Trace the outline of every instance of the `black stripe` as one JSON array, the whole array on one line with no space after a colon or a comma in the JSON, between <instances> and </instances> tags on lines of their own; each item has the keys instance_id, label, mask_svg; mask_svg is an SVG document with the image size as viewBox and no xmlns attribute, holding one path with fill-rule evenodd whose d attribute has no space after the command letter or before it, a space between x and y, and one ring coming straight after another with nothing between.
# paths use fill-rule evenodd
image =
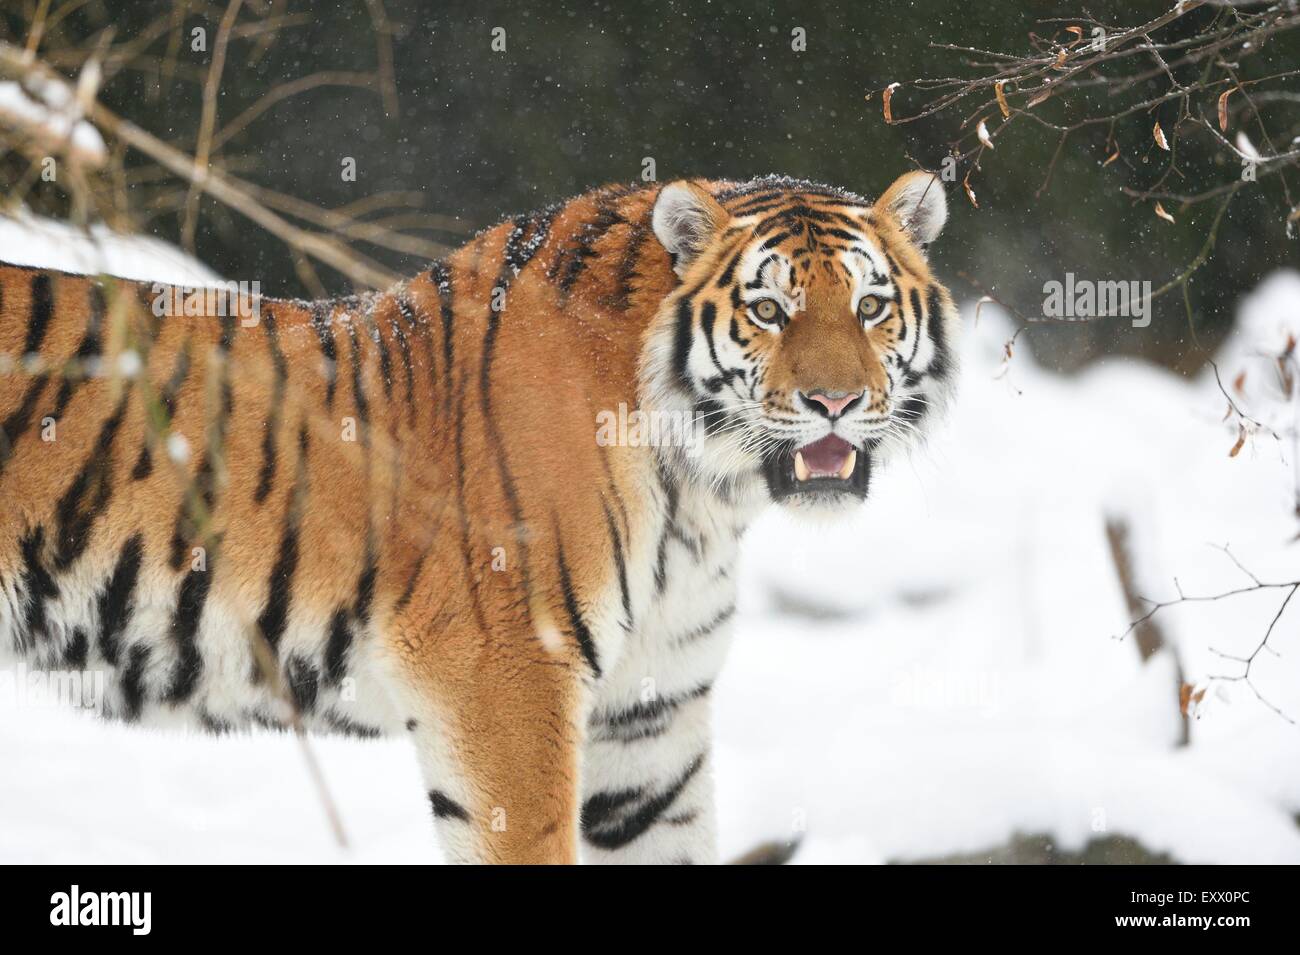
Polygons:
<instances>
[{"instance_id":1,"label":"black stripe","mask_svg":"<svg viewBox=\"0 0 1300 955\"><path fill-rule=\"evenodd\" d=\"M924 319L920 298L917 290L914 286L909 292L907 300L910 306L916 330L916 335L911 354L906 362L906 367L911 369L918 354L921 342L925 334L923 325Z\"/></svg>"},{"instance_id":2,"label":"black stripe","mask_svg":"<svg viewBox=\"0 0 1300 955\"><path fill-rule=\"evenodd\" d=\"M100 334L106 310L102 289L96 284L92 283L88 285L88 324L75 356L77 366L70 374L65 375L61 383L52 417L57 421L61 420L64 412L74 393L87 376L86 363L93 357L98 356L101 350Z\"/></svg>"},{"instance_id":3,"label":"black stripe","mask_svg":"<svg viewBox=\"0 0 1300 955\"><path fill-rule=\"evenodd\" d=\"M704 382L705 386L711 393L715 394L737 377L743 377L743 370L725 368L721 363L717 353L716 344L713 337L717 314L717 308L714 302L706 301L702 306L700 312L700 329L707 345L711 362L718 371L718 375ZM717 426L721 426L721 421L714 419L707 419Z\"/></svg>"},{"instance_id":4,"label":"black stripe","mask_svg":"<svg viewBox=\"0 0 1300 955\"><path fill-rule=\"evenodd\" d=\"M787 193L777 188L755 189L748 192L744 192L737 188L720 192L716 197L721 204L734 203L727 208L735 216L742 216L748 214L753 206L768 203L778 199L784 201Z\"/></svg>"},{"instance_id":5,"label":"black stripe","mask_svg":"<svg viewBox=\"0 0 1300 955\"><path fill-rule=\"evenodd\" d=\"M779 261L779 255L776 253L771 253L761 260L755 271L755 278L745 283L745 287L749 289L759 289L764 288L767 284L765 277L765 271L770 264Z\"/></svg>"},{"instance_id":6,"label":"black stripe","mask_svg":"<svg viewBox=\"0 0 1300 955\"><path fill-rule=\"evenodd\" d=\"M271 356L273 369L272 396L266 419L262 445L263 460L254 497L256 503L262 503L270 494L277 465L276 443L283 410L288 373L287 361L280 347L274 312L268 309L263 317L262 322Z\"/></svg>"},{"instance_id":7,"label":"black stripe","mask_svg":"<svg viewBox=\"0 0 1300 955\"><path fill-rule=\"evenodd\" d=\"M234 315L221 316L221 333L218 343L218 348L220 376L219 387L221 400L220 405L220 415L217 425L220 435L224 436L228 420L233 412L233 386L229 372L228 361L233 343L233 338L237 325Z\"/></svg>"},{"instance_id":8,"label":"black stripe","mask_svg":"<svg viewBox=\"0 0 1300 955\"><path fill-rule=\"evenodd\" d=\"M89 643L86 632L81 627L74 628L72 637L65 648L60 662L62 667L71 670L80 670L84 668L88 659Z\"/></svg>"},{"instance_id":9,"label":"black stripe","mask_svg":"<svg viewBox=\"0 0 1300 955\"><path fill-rule=\"evenodd\" d=\"M39 397L50 379L50 375L43 373L35 377L28 386L19 407L7 417L0 427L0 474L12 455L13 447L18 439L28 428L30 418Z\"/></svg>"},{"instance_id":10,"label":"black stripe","mask_svg":"<svg viewBox=\"0 0 1300 955\"><path fill-rule=\"evenodd\" d=\"M719 288L724 288L732 282L736 269L745 251L743 244L729 260L727 265L719 276L715 284Z\"/></svg>"},{"instance_id":11,"label":"black stripe","mask_svg":"<svg viewBox=\"0 0 1300 955\"><path fill-rule=\"evenodd\" d=\"M287 505L277 558L268 578L267 603L257 621L259 631L274 655L286 627L292 598L293 582L299 557L299 527L306 494L308 438L306 423L300 425L294 484Z\"/></svg>"},{"instance_id":12,"label":"black stripe","mask_svg":"<svg viewBox=\"0 0 1300 955\"><path fill-rule=\"evenodd\" d=\"M57 533L56 569L65 570L83 553L89 541L91 531L95 522L107 506L113 494L112 475L113 458L112 445L124 418L131 390L129 386L124 390L114 411L102 426L94 447L83 466L56 505Z\"/></svg>"},{"instance_id":13,"label":"black stripe","mask_svg":"<svg viewBox=\"0 0 1300 955\"><path fill-rule=\"evenodd\" d=\"M686 387L689 393L694 394L696 390L689 374L689 360L693 337L694 316L693 303L689 297L684 297L678 302L676 321L674 332L673 359L673 368L678 378Z\"/></svg>"},{"instance_id":14,"label":"black stripe","mask_svg":"<svg viewBox=\"0 0 1300 955\"><path fill-rule=\"evenodd\" d=\"M364 725L356 722L331 709L325 711L324 718L332 730L346 736L365 739L375 739L382 735L378 728Z\"/></svg>"},{"instance_id":15,"label":"black stripe","mask_svg":"<svg viewBox=\"0 0 1300 955\"><path fill-rule=\"evenodd\" d=\"M51 277L43 273L36 273L32 278L30 285L30 300L29 313L23 357L34 353L38 354L53 313L53 297ZM30 383L18 408L8 416L0 428L0 472L11 457L13 447L18 438L27 430L35 404L50 378L49 373L41 373Z\"/></svg>"},{"instance_id":16,"label":"black stripe","mask_svg":"<svg viewBox=\"0 0 1300 955\"><path fill-rule=\"evenodd\" d=\"M414 429L415 423L414 368L411 353L411 345L404 328L403 323L404 316L400 297L395 302L395 307L399 317L395 319L390 319L388 323L397 344L398 353L402 361L406 388L406 405L408 425Z\"/></svg>"},{"instance_id":17,"label":"black stripe","mask_svg":"<svg viewBox=\"0 0 1300 955\"><path fill-rule=\"evenodd\" d=\"M299 713L310 713L315 707L319 691L320 673L310 662L297 655L292 655L285 668L286 681L294 706Z\"/></svg>"},{"instance_id":18,"label":"black stripe","mask_svg":"<svg viewBox=\"0 0 1300 955\"><path fill-rule=\"evenodd\" d=\"M431 548L426 548L416 559L403 590L394 606L394 614L399 613L406 608L413 596L416 583Z\"/></svg>"},{"instance_id":19,"label":"black stripe","mask_svg":"<svg viewBox=\"0 0 1300 955\"><path fill-rule=\"evenodd\" d=\"M710 635L719 627L731 619L737 607L733 604L726 607L715 615L711 620L675 638L673 642L677 644L682 644L694 642Z\"/></svg>"},{"instance_id":20,"label":"black stripe","mask_svg":"<svg viewBox=\"0 0 1300 955\"><path fill-rule=\"evenodd\" d=\"M647 797L642 789L638 789L597 793L584 803L581 814L582 831L587 841L598 848L612 850L628 845L651 828L673 804L703 765L704 757L702 753L690 763L679 778L661 793ZM635 809L629 812L621 811L634 805Z\"/></svg>"},{"instance_id":21,"label":"black stripe","mask_svg":"<svg viewBox=\"0 0 1300 955\"><path fill-rule=\"evenodd\" d=\"M612 513L602 495L602 504L615 561L619 582L623 612L623 624L626 629L631 629L632 623L632 613L631 600L627 576L626 563L622 541Z\"/></svg>"},{"instance_id":22,"label":"black stripe","mask_svg":"<svg viewBox=\"0 0 1300 955\"><path fill-rule=\"evenodd\" d=\"M274 654L286 628L292 596L293 579L299 556L298 531L296 518L291 514L286 517L277 558L269 575L267 604L257 619L258 630Z\"/></svg>"},{"instance_id":23,"label":"black stripe","mask_svg":"<svg viewBox=\"0 0 1300 955\"><path fill-rule=\"evenodd\" d=\"M44 565L41 553L44 547L45 536L43 526L39 526L21 540L20 547L23 560L22 582L27 602L24 617L24 631L30 640L43 640L47 635L47 623L44 600L58 596L59 588Z\"/></svg>"},{"instance_id":24,"label":"black stripe","mask_svg":"<svg viewBox=\"0 0 1300 955\"><path fill-rule=\"evenodd\" d=\"M434 816L438 819L455 819L463 821L467 821L469 817L467 812L463 807L439 790L430 790L428 794Z\"/></svg>"},{"instance_id":25,"label":"black stripe","mask_svg":"<svg viewBox=\"0 0 1300 955\"><path fill-rule=\"evenodd\" d=\"M838 227L826 227L810 224L810 233L814 236L820 237L827 236L840 239L852 243L862 240L860 236ZM828 243L822 243L824 246Z\"/></svg>"},{"instance_id":26,"label":"black stripe","mask_svg":"<svg viewBox=\"0 0 1300 955\"><path fill-rule=\"evenodd\" d=\"M377 348L380 362L381 380L386 398L391 400L393 391L392 362L388 345L384 339L374 313L374 303L372 299L365 311L368 331Z\"/></svg>"},{"instance_id":27,"label":"black stripe","mask_svg":"<svg viewBox=\"0 0 1300 955\"><path fill-rule=\"evenodd\" d=\"M357 592L352 612L355 619L364 625L368 624L370 619L377 572L377 562L372 548L368 546L362 571L358 579Z\"/></svg>"},{"instance_id":28,"label":"black stripe","mask_svg":"<svg viewBox=\"0 0 1300 955\"><path fill-rule=\"evenodd\" d=\"M656 697L647 702L638 702L627 708L607 713L594 713L589 721L589 725L598 732L599 739L624 743L631 743L660 736L668 730L677 710L689 703L705 697L711 692L712 684L708 682L674 695Z\"/></svg>"},{"instance_id":29,"label":"black stripe","mask_svg":"<svg viewBox=\"0 0 1300 955\"><path fill-rule=\"evenodd\" d=\"M44 340L53 312L53 290L51 276L43 272L33 276L30 285L30 295L29 314L23 355L37 354Z\"/></svg>"},{"instance_id":30,"label":"black stripe","mask_svg":"<svg viewBox=\"0 0 1300 955\"><path fill-rule=\"evenodd\" d=\"M563 597L570 624L570 629L594 677L599 678L602 674L593 638L581 613L564 554L563 546L557 524L556 530L558 566Z\"/></svg>"},{"instance_id":31,"label":"black stripe","mask_svg":"<svg viewBox=\"0 0 1300 955\"><path fill-rule=\"evenodd\" d=\"M737 218L746 217L759 214L783 207L788 202L788 197L780 196L776 198L769 198L765 201L732 209L731 214Z\"/></svg>"},{"instance_id":32,"label":"black stripe","mask_svg":"<svg viewBox=\"0 0 1300 955\"><path fill-rule=\"evenodd\" d=\"M645 219L635 224L629 232L616 274L616 291L612 305L621 311L627 311L631 306L631 298L633 294L633 280L638 277L637 266L639 265L642 249L651 231Z\"/></svg>"},{"instance_id":33,"label":"black stripe","mask_svg":"<svg viewBox=\"0 0 1300 955\"><path fill-rule=\"evenodd\" d=\"M624 194L624 190L610 190L598 199L596 209L592 218L578 226L576 243L556 260L551 270L552 279L559 273L560 302L564 303L581 273L587 266L588 260L599 256L593 245L611 229L624 221L617 209L617 203Z\"/></svg>"},{"instance_id":34,"label":"black stripe","mask_svg":"<svg viewBox=\"0 0 1300 955\"><path fill-rule=\"evenodd\" d=\"M445 381L444 408L449 410L451 405L453 384L454 338L453 288L450 269L444 262L436 262L430 269L430 277L438 291L443 345L443 377Z\"/></svg>"},{"instance_id":35,"label":"black stripe","mask_svg":"<svg viewBox=\"0 0 1300 955\"><path fill-rule=\"evenodd\" d=\"M360 351L360 345L355 325L349 321L347 327L350 341L351 377L355 408L360 422L361 442L362 448L368 448L370 443L369 432L370 425L369 404L364 388L363 377L363 357Z\"/></svg>"},{"instance_id":36,"label":"black stripe","mask_svg":"<svg viewBox=\"0 0 1300 955\"><path fill-rule=\"evenodd\" d=\"M557 203L547 207L530 217L522 217L516 220L517 227L521 222L527 229L514 229L506 243L504 266L512 271L516 277L542 248L548 239L551 227L555 219L565 208L564 204ZM526 231L527 239L523 239Z\"/></svg>"},{"instance_id":37,"label":"black stripe","mask_svg":"<svg viewBox=\"0 0 1300 955\"><path fill-rule=\"evenodd\" d=\"M119 636L124 630L130 613L133 594L142 560L143 550L143 536L137 533L124 544L105 590L99 595L97 603L99 630L98 642L99 652L110 665L117 666L119 661Z\"/></svg>"},{"instance_id":38,"label":"black stripe","mask_svg":"<svg viewBox=\"0 0 1300 955\"><path fill-rule=\"evenodd\" d=\"M928 410L928 404L923 394L908 395L902 399L895 413L901 420L914 424L918 423Z\"/></svg>"},{"instance_id":39,"label":"black stripe","mask_svg":"<svg viewBox=\"0 0 1300 955\"><path fill-rule=\"evenodd\" d=\"M168 703L183 703L193 694L203 670L203 660L197 645L197 637L212 578L212 559L210 555L206 569L189 571L183 579L171 625L171 635L177 650L177 658L164 699Z\"/></svg>"},{"instance_id":40,"label":"black stripe","mask_svg":"<svg viewBox=\"0 0 1300 955\"><path fill-rule=\"evenodd\" d=\"M674 528L679 502L679 492L671 474L663 464L661 459L656 457L657 464L656 475L666 497L665 522L658 544L654 576L657 595L662 595L666 582L667 544Z\"/></svg>"},{"instance_id":41,"label":"black stripe","mask_svg":"<svg viewBox=\"0 0 1300 955\"><path fill-rule=\"evenodd\" d=\"M311 306L311 322L317 334L321 347L324 364L323 372L327 382L326 399L327 407L332 410L337 380L337 355L331 305L327 302L314 302Z\"/></svg>"},{"instance_id":42,"label":"black stripe","mask_svg":"<svg viewBox=\"0 0 1300 955\"><path fill-rule=\"evenodd\" d=\"M346 610L340 609L334 613L330 626L325 655L325 676L328 683L336 685L346 676L346 669L348 652L352 642L352 635Z\"/></svg>"},{"instance_id":43,"label":"black stripe","mask_svg":"<svg viewBox=\"0 0 1300 955\"><path fill-rule=\"evenodd\" d=\"M932 286L928 291L926 299L927 310L926 325L933 347L933 355L929 364L928 373L933 377L940 380L946 379L954 369L942 312L940 295L937 287Z\"/></svg>"},{"instance_id":44,"label":"black stripe","mask_svg":"<svg viewBox=\"0 0 1300 955\"><path fill-rule=\"evenodd\" d=\"M150 648L146 645L138 643L131 646L127 666L122 677L121 685L124 707L123 718L128 721L139 719L146 697L144 682L145 671L150 657Z\"/></svg>"}]
</instances>

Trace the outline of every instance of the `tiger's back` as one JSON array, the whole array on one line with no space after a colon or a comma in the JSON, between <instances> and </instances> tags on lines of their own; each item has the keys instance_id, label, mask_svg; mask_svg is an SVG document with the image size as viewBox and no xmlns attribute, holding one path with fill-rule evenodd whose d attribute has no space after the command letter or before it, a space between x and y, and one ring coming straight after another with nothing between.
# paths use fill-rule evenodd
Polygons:
<instances>
[{"instance_id":1,"label":"tiger's back","mask_svg":"<svg viewBox=\"0 0 1300 955\"><path fill-rule=\"evenodd\" d=\"M0 267L0 353L14 360L0 381L0 652L18 653L35 670L102 671L107 677L106 713L119 717L226 727L287 724L296 709L314 729L372 734L400 730L408 718L384 687L394 650L375 635L399 633L404 616L421 615L419 641L466 616L520 618L527 610L517 576L532 562L526 554L566 523L574 529L565 569L570 591L606 545L605 516L555 506L577 476L608 485L611 507L619 478L594 452L594 408L633 402L639 329L564 323L550 297L551 273L570 296L621 296L612 312L626 311L636 263L615 259L620 277L600 274L595 293L579 281L592 247L547 262L541 282L513 282L533 253L574 248L562 239L546 246L551 230L584 228L591 210L579 201L489 230L455 256L395 291L318 304L261 299L217 316L166 288L11 266ZM515 314L531 312L540 321L528 329L499 323L504 295ZM602 239L618 243L649 207L645 200ZM602 375L584 375L576 357L595 353ZM538 380L565 368L538 402ZM528 535L521 533L525 510L541 515ZM532 609L564 618L565 606ZM617 517L625 533L630 518L623 503Z\"/></svg>"}]
</instances>

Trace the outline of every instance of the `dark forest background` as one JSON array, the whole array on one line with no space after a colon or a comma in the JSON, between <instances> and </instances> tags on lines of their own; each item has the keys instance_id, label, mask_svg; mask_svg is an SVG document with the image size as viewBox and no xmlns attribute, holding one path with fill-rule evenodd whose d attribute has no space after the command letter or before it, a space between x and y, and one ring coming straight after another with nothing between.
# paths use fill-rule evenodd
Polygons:
<instances>
[{"instance_id":1,"label":"dark forest background","mask_svg":"<svg viewBox=\"0 0 1300 955\"><path fill-rule=\"evenodd\" d=\"M944 43L1023 53L1041 17L1082 15L1079 3L803 2L436 3L384 0L391 27L396 106L376 88L318 87L275 105L222 147L215 160L253 182L332 208L392 189L419 193L421 209L454 218L423 234L448 245L501 218L599 185L639 178L644 157L653 157L660 182L688 175L740 179L773 172L829 182L872 196L916 164L937 169L967 111L961 108L901 127L883 122L879 89L894 81L969 74L962 54L933 46ZM1104 126L1070 139L1045 190L1039 193L1057 138L1028 123L1009 130L970 178L981 206L973 209L957 183L949 186L951 221L933 253L939 272L961 300L981 294L961 272L1032 313L1042 305L1042 285L1071 271L1086 279L1167 281L1197 255L1215 210L1211 203L1179 210L1172 226L1119 191L1157 176L1150 129L1165 107L1114 131L1126 161L1102 167L1108 151ZM92 41L110 27L115 44L139 38L141 56L109 77L99 96L106 105L178 148L193 151L200 122L203 83L225 3L89 0L51 26L50 36ZM232 39L218 102L219 126L279 83L322 70L371 71L383 68L367 0L292 1L255 6L304 17L266 42L254 35ZM1224 220L1213 256L1189 285L1197 323L1211 344L1228 329L1235 299L1280 265L1300 265L1300 244L1284 235L1277 178L1242 190ZM1151 328L1131 329L1127 321L1036 328L1027 347L1064 370L1108 354L1136 353L1186 372L1199 366L1181 299L1173 294L1157 302ZM257 279L273 295L307 293L283 244L205 197L195 243L197 256L231 279ZM1187 139L1183 156L1197 190L1238 176L1209 147ZM1131 26L1165 11L1171 2L1088 2L1087 12L1099 19ZM1300 64L1300 39L1294 30L1255 54L1255 69L1272 72ZM142 204L141 229L176 242L182 230L180 210ZM0 38L22 44L35 0L6 0ZM395 272L412 273L425 264L419 257L367 249ZM37 183L28 204L57 216L65 197ZM17 157L0 158L0 184L18 176ZM344 277L324 270L321 278L332 293L349 291ZM207 52L189 50L190 30L207 28ZM897 92L893 109L905 113L915 94L905 86ZM356 182L341 177L343 157L356 158ZM506 51L492 50L492 28L506 29ZM806 30L806 51L791 50L793 28ZM1171 28L1192 30L1193 17ZM144 198L149 182L131 185Z\"/></svg>"}]
</instances>

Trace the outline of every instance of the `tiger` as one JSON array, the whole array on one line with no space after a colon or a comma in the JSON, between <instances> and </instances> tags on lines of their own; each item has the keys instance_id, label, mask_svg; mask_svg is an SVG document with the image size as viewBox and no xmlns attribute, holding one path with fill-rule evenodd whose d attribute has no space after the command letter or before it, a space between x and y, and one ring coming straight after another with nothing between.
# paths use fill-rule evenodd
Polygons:
<instances>
[{"instance_id":1,"label":"tiger","mask_svg":"<svg viewBox=\"0 0 1300 955\"><path fill-rule=\"evenodd\" d=\"M951 400L959 313L926 258L949 214L940 178L920 169L902 175L874 202L839 188L782 177L611 185L500 223L392 289L312 302L257 296L248 314L157 285L8 264L0 273L0 654L35 671L103 674L102 715L127 722L225 732L262 728L410 738L444 857L463 863L710 863L718 861L709 700L731 639L740 538L770 505L834 522L866 499L874 471L920 442Z\"/></svg>"}]
</instances>

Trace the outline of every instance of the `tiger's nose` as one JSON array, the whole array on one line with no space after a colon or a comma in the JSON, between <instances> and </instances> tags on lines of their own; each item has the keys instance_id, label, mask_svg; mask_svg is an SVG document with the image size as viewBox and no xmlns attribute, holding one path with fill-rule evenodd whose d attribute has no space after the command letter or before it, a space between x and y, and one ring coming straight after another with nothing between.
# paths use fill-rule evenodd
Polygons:
<instances>
[{"instance_id":1,"label":"tiger's nose","mask_svg":"<svg viewBox=\"0 0 1300 955\"><path fill-rule=\"evenodd\" d=\"M800 392L799 396L805 405L811 410L832 419L839 418L847 408L861 398L862 392L855 392L816 390L809 392Z\"/></svg>"}]
</instances>

